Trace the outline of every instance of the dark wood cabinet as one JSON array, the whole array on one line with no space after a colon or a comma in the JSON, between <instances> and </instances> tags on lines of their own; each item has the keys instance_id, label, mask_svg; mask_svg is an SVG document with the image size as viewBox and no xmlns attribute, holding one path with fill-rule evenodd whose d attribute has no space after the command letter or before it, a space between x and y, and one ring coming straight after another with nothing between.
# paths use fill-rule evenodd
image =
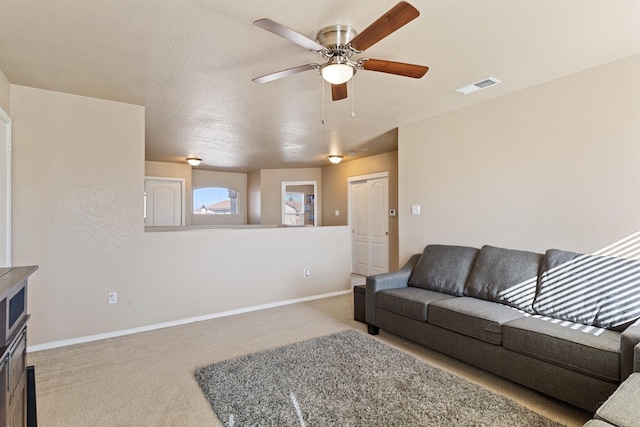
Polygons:
<instances>
[{"instance_id":1,"label":"dark wood cabinet","mask_svg":"<svg viewBox=\"0 0 640 427\"><path fill-rule=\"evenodd\" d=\"M27 279L37 268L36 266L24 267L4 268L0 269L0 348L2 355L0 362L0 426L15 427L23 427L27 425L26 363L27 323L29 316L27 312Z\"/></svg>"}]
</instances>

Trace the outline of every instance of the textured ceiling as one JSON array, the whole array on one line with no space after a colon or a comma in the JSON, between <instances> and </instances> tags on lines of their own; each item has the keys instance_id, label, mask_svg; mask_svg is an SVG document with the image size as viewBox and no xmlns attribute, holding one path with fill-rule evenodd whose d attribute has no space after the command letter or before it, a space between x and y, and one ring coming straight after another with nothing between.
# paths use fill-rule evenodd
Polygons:
<instances>
[{"instance_id":1,"label":"textured ceiling","mask_svg":"<svg viewBox=\"0 0 640 427\"><path fill-rule=\"evenodd\" d=\"M427 65L431 70L420 80L368 71L357 72L346 100L331 102L329 86L323 98L323 82L314 70L262 85L251 82L254 77L312 62L323 62L321 57L251 24L255 20L266 16L313 39L320 28L343 23L361 31L398 2L394 0L367 2L360 0L274 0L267 2L251 0L0 0L0 68L11 83L146 106L146 159L181 163L188 156L203 157L201 168L236 171L275 168L325 166L327 154L357 152L353 158L389 150L397 144L396 127L477 103L598 65L640 53L640 0L411 0L422 15L365 52L368 57ZM492 76L504 82L495 87L466 96L453 93L453 89Z\"/></svg>"}]
</instances>

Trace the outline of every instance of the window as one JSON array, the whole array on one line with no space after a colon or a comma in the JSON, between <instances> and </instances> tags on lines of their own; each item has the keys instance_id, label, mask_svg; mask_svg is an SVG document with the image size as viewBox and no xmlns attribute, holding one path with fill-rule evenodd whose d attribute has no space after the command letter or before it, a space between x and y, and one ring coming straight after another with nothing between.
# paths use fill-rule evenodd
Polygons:
<instances>
[{"instance_id":1,"label":"window","mask_svg":"<svg viewBox=\"0 0 640 427\"><path fill-rule=\"evenodd\" d=\"M193 190L193 213L198 215L203 214L238 214L238 192L230 189L218 187L207 187Z\"/></svg>"}]
</instances>

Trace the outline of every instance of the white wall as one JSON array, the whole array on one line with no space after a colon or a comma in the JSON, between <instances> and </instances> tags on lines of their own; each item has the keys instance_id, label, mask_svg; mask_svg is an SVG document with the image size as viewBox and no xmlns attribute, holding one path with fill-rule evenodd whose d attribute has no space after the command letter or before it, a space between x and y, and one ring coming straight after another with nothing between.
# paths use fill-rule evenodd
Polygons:
<instances>
[{"instance_id":1,"label":"white wall","mask_svg":"<svg viewBox=\"0 0 640 427\"><path fill-rule=\"evenodd\" d=\"M11 112L14 128L13 200L14 214L14 264L19 265L39 264L40 268L30 279L29 298L30 326L29 345L35 345L123 330L254 306L350 289L349 230L345 227L233 230L227 229L145 233L143 224L144 140L144 111L142 107L12 85L11 90ZM119 304L107 305L109 291L118 291ZM312 269L312 277L303 278L303 268Z\"/></svg>"},{"instance_id":2,"label":"white wall","mask_svg":"<svg viewBox=\"0 0 640 427\"><path fill-rule=\"evenodd\" d=\"M0 113L2 113L0 120L0 267L6 267L13 264L11 262L10 233L11 221L10 192L10 179L11 157L8 149L11 142L11 121L8 115L10 111L10 84L0 69Z\"/></svg>"},{"instance_id":3,"label":"white wall","mask_svg":"<svg viewBox=\"0 0 640 427\"><path fill-rule=\"evenodd\" d=\"M483 103L399 128L399 181L400 259L402 264L413 253L421 252L427 243L443 243L479 246L486 244L543 252L547 247L579 251L594 251L640 230L640 77L640 56L634 56ZM420 216L410 216L410 206L420 204L423 212Z\"/></svg>"},{"instance_id":4,"label":"white wall","mask_svg":"<svg viewBox=\"0 0 640 427\"><path fill-rule=\"evenodd\" d=\"M9 82L6 77L0 69L0 107L8 114L10 110L10 86Z\"/></svg>"},{"instance_id":5,"label":"white wall","mask_svg":"<svg viewBox=\"0 0 640 427\"><path fill-rule=\"evenodd\" d=\"M232 215L204 215L192 214L192 224L197 225L242 225L247 224L247 174L204 170L193 170L192 175L192 189L195 190L200 188L215 187L221 187L230 189L238 192L238 214ZM186 208L193 212L193 202Z\"/></svg>"}]
</instances>

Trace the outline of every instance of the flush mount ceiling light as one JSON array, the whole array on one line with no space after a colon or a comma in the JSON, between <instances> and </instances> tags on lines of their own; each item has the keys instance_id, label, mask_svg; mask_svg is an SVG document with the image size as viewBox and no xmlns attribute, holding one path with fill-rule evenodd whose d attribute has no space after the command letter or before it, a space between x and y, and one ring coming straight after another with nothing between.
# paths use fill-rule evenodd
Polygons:
<instances>
[{"instance_id":1,"label":"flush mount ceiling light","mask_svg":"<svg viewBox=\"0 0 640 427\"><path fill-rule=\"evenodd\" d=\"M465 95L487 88L495 85L501 83L501 81L492 77L487 78L479 81L469 85L465 86L459 88L454 90L456 92Z\"/></svg>"},{"instance_id":2,"label":"flush mount ceiling light","mask_svg":"<svg viewBox=\"0 0 640 427\"><path fill-rule=\"evenodd\" d=\"M356 71L356 67L344 57L339 55L335 55L325 64L320 67L320 72L322 76L328 83L337 85L345 83L352 78Z\"/></svg>"},{"instance_id":3,"label":"flush mount ceiling light","mask_svg":"<svg viewBox=\"0 0 640 427\"><path fill-rule=\"evenodd\" d=\"M342 161L343 157L342 155L330 155L329 154L328 159L331 163L336 164L340 163Z\"/></svg>"},{"instance_id":4,"label":"flush mount ceiling light","mask_svg":"<svg viewBox=\"0 0 640 427\"><path fill-rule=\"evenodd\" d=\"M197 166L201 163L202 159L197 157L190 157L185 159L191 166Z\"/></svg>"}]
</instances>

